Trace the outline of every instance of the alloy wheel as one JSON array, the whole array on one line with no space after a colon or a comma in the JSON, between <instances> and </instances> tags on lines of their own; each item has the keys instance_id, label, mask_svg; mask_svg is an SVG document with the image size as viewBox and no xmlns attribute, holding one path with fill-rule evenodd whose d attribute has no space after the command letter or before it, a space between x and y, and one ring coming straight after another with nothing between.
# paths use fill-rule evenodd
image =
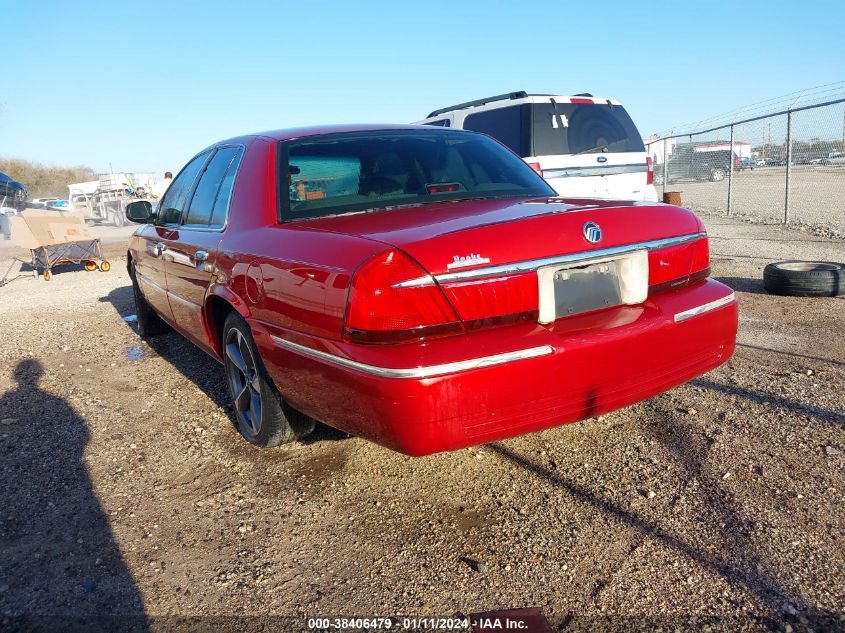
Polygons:
<instances>
[{"instance_id":1,"label":"alloy wheel","mask_svg":"<svg viewBox=\"0 0 845 633\"><path fill-rule=\"evenodd\" d=\"M260 374L250 343L239 329L231 328L226 335L225 346L225 361L227 377L238 421L242 432L247 439L251 440L257 437L261 430L262 413L263 409Z\"/></svg>"}]
</instances>

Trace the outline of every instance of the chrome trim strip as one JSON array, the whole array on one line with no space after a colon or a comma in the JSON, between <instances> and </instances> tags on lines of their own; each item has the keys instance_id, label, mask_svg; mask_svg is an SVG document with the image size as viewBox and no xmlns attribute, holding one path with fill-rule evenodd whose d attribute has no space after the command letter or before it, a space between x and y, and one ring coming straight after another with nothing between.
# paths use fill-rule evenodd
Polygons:
<instances>
[{"instance_id":1,"label":"chrome trim strip","mask_svg":"<svg viewBox=\"0 0 845 633\"><path fill-rule=\"evenodd\" d=\"M652 250L681 244L706 237L706 233L702 232L626 245L551 257L463 271L436 275L435 280L440 283L498 276L536 270L548 266L569 264L573 262L584 261L611 256L621 255L643 249Z\"/></svg>"},{"instance_id":2,"label":"chrome trim strip","mask_svg":"<svg viewBox=\"0 0 845 633\"><path fill-rule=\"evenodd\" d=\"M644 173L648 171L647 164L644 163L640 164L610 165L604 166L572 167L543 170L543 178L549 178L571 177L586 176L602 176L632 173Z\"/></svg>"},{"instance_id":3,"label":"chrome trim strip","mask_svg":"<svg viewBox=\"0 0 845 633\"><path fill-rule=\"evenodd\" d=\"M427 286L435 284L434 278L430 275L426 275L420 277L397 283L392 286L394 288L420 287Z\"/></svg>"},{"instance_id":4,"label":"chrome trim strip","mask_svg":"<svg viewBox=\"0 0 845 633\"><path fill-rule=\"evenodd\" d=\"M155 282L147 276L136 269L135 272L136 277L143 282L165 293L167 292L166 289L159 284Z\"/></svg>"},{"instance_id":5,"label":"chrome trim strip","mask_svg":"<svg viewBox=\"0 0 845 633\"><path fill-rule=\"evenodd\" d=\"M168 292L168 297L174 299L175 299L179 302L192 308L200 308L199 304L196 303L186 298L179 294L171 292Z\"/></svg>"},{"instance_id":6,"label":"chrome trim strip","mask_svg":"<svg viewBox=\"0 0 845 633\"><path fill-rule=\"evenodd\" d=\"M727 305L735 301L735 293L731 292L729 295L685 311L675 314L674 318L675 324L704 313Z\"/></svg>"},{"instance_id":7,"label":"chrome trim strip","mask_svg":"<svg viewBox=\"0 0 845 633\"><path fill-rule=\"evenodd\" d=\"M375 366L355 361L318 350L271 335L272 340L278 346L318 360L326 361L340 366L380 377L393 378L428 378L527 359L553 354L554 349L550 345L546 345L489 356L425 367L407 368L390 368Z\"/></svg>"}]
</instances>

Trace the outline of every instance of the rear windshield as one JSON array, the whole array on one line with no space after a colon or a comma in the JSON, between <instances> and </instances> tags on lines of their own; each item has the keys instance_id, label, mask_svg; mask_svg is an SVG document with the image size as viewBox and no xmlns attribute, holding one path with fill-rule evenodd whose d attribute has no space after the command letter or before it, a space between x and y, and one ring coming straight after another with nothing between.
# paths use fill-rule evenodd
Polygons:
<instances>
[{"instance_id":1,"label":"rear windshield","mask_svg":"<svg viewBox=\"0 0 845 633\"><path fill-rule=\"evenodd\" d=\"M603 104L582 104L558 103L556 107L549 104L534 104L532 111L532 128L533 156L586 153L601 153L644 152L645 148L641 137L632 120L622 106Z\"/></svg>"},{"instance_id":2,"label":"rear windshield","mask_svg":"<svg viewBox=\"0 0 845 633\"><path fill-rule=\"evenodd\" d=\"M500 144L485 136L468 132L432 128L424 130L400 130L331 134L281 142L280 147L280 216L282 220L309 218L375 209L461 199L549 196L555 193L530 167Z\"/></svg>"}]
</instances>

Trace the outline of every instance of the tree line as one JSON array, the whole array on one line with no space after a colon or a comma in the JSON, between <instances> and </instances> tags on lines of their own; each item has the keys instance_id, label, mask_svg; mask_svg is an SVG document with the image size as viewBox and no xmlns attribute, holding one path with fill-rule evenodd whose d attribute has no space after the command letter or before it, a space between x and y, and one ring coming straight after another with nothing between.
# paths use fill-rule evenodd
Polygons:
<instances>
[{"instance_id":1,"label":"tree line","mask_svg":"<svg viewBox=\"0 0 845 633\"><path fill-rule=\"evenodd\" d=\"M68 198L68 184L96 180L98 175L88 166L62 167L42 164L21 159L0 158L0 172L4 173L27 187L29 198L48 197Z\"/></svg>"}]
</instances>

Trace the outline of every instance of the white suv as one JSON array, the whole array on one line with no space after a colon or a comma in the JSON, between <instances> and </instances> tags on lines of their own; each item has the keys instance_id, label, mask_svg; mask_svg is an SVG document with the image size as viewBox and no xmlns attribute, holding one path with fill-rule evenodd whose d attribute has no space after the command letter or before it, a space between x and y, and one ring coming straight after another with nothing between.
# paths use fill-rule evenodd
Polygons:
<instances>
[{"instance_id":1,"label":"white suv","mask_svg":"<svg viewBox=\"0 0 845 633\"><path fill-rule=\"evenodd\" d=\"M464 103L436 110L417 123L483 132L495 138L513 150L546 179L561 196L570 197L657 201L657 194L653 182L653 168L638 130L625 110L618 101L598 98L588 94L569 96L528 94L524 92L514 92Z\"/></svg>"}]
</instances>

